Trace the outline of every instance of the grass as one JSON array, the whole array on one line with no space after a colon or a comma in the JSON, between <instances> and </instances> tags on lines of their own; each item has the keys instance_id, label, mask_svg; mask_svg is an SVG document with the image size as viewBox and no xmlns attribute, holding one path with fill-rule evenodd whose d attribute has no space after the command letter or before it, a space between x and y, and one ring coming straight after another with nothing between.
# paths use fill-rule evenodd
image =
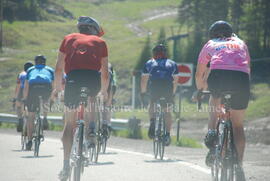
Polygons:
<instances>
[{"instance_id":1,"label":"grass","mask_svg":"<svg viewBox=\"0 0 270 181\"><path fill-rule=\"evenodd\" d=\"M202 144L201 144L197 141L194 139L186 137L181 137L178 142L175 136L171 136L171 144L175 146L182 147L199 148L203 148ZM121 130L119 131L113 131L113 135L118 137L131 138L133 138L128 130ZM140 131L140 135L136 135L140 138L136 138L136 139L151 140L148 136L148 132L147 129L143 128Z\"/></svg>"}]
</instances>

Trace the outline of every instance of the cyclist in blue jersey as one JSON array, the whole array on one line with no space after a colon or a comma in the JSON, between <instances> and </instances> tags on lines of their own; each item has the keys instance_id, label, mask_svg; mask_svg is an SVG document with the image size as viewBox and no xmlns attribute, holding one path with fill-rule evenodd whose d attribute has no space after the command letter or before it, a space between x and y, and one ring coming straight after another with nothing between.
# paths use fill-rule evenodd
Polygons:
<instances>
[{"instance_id":1,"label":"cyclist in blue jersey","mask_svg":"<svg viewBox=\"0 0 270 181\"><path fill-rule=\"evenodd\" d=\"M14 104L15 102L17 116L18 118L17 131L20 132L22 131L23 123L23 117L22 119L23 113L23 107L22 102L23 94L24 84L26 77L26 73L29 68L33 66L33 63L31 62L26 62L24 65L24 70L18 75L16 85L15 94L13 100Z\"/></svg>"},{"instance_id":2,"label":"cyclist in blue jersey","mask_svg":"<svg viewBox=\"0 0 270 181\"><path fill-rule=\"evenodd\" d=\"M153 54L153 58L147 61L144 67L143 72L141 79L141 93L144 94L146 93L148 80L150 80L149 84L150 98L149 114L150 118L150 126L148 131L148 135L151 139L154 137L155 123L155 115L154 104L159 98L164 97L166 100L167 105L172 105L173 101L173 96L175 92L177 87L178 71L177 65L174 61L167 58L167 49L163 44L159 44L153 48L152 52ZM165 117L167 134L166 135L166 147L170 144L171 139L170 138L170 131L172 123L172 119L171 112L168 106L166 111L165 109Z\"/></svg>"},{"instance_id":3,"label":"cyclist in blue jersey","mask_svg":"<svg viewBox=\"0 0 270 181\"><path fill-rule=\"evenodd\" d=\"M28 142L26 148L27 150L31 150L32 145L32 141L33 125L35 117L35 113L37 109L39 106L39 96L41 96L44 103L44 105L47 104L51 96L52 88L53 90L54 73L54 69L48 66L46 66L46 57L42 55L39 55L35 57L35 66L29 68L27 72L24 90L24 100L26 100L26 104L29 114L28 113L27 128ZM48 106L42 106L44 107L44 113L43 125L43 129L48 129L48 126L47 115L48 109L47 111Z\"/></svg>"}]
</instances>

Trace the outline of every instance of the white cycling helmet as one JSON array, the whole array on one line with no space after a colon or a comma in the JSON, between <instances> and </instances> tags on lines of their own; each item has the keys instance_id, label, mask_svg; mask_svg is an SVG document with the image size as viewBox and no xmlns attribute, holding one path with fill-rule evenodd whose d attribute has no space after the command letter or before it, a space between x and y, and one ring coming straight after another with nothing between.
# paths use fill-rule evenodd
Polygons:
<instances>
[{"instance_id":1,"label":"white cycling helmet","mask_svg":"<svg viewBox=\"0 0 270 181\"><path fill-rule=\"evenodd\" d=\"M80 16L78 19L77 26L79 30L80 28L80 26L85 26L85 25L94 27L97 31L98 32L98 36L100 36L100 37L104 35L104 32L102 28L99 24L98 21L91 17L85 16Z\"/></svg>"}]
</instances>

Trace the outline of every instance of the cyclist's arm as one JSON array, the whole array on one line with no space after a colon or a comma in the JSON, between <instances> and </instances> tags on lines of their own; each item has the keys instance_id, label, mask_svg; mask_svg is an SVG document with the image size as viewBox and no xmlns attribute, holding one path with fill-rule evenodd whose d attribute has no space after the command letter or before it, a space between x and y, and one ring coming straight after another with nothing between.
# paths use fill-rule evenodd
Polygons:
<instances>
[{"instance_id":1,"label":"cyclist's arm","mask_svg":"<svg viewBox=\"0 0 270 181\"><path fill-rule=\"evenodd\" d=\"M64 67L65 62L64 62L66 55L66 54L59 51L58 56L58 57L55 69L55 75L54 86L53 86L56 91L59 92L62 90L62 82Z\"/></svg>"},{"instance_id":2,"label":"cyclist's arm","mask_svg":"<svg viewBox=\"0 0 270 181\"><path fill-rule=\"evenodd\" d=\"M107 92L109 84L109 79L108 64L108 57L103 57L101 60L101 90L103 93Z\"/></svg>"},{"instance_id":3,"label":"cyclist's arm","mask_svg":"<svg viewBox=\"0 0 270 181\"><path fill-rule=\"evenodd\" d=\"M149 78L149 74L142 74L141 79L141 93L146 93L147 89L147 85Z\"/></svg>"},{"instance_id":4,"label":"cyclist's arm","mask_svg":"<svg viewBox=\"0 0 270 181\"><path fill-rule=\"evenodd\" d=\"M173 83L173 93L175 94L177 89L179 76L177 74L173 76L173 80L174 78Z\"/></svg>"},{"instance_id":5,"label":"cyclist's arm","mask_svg":"<svg viewBox=\"0 0 270 181\"><path fill-rule=\"evenodd\" d=\"M14 95L14 98L17 98L19 93L20 88L20 84L21 83L17 82Z\"/></svg>"},{"instance_id":6,"label":"cyclist's arm","mask_svg":"<svg viewBox=\"0 0 270 181\"><path fill-rule=\"evenodd\" d=\"M207 83L206 83L208 71L209 71L207 67L207 64L202 63L198 63L197 66L196 74L195 75L196 81L196 85L198 90L205 89L203 90L207 89Z\"/></svg>"}]
</instances>

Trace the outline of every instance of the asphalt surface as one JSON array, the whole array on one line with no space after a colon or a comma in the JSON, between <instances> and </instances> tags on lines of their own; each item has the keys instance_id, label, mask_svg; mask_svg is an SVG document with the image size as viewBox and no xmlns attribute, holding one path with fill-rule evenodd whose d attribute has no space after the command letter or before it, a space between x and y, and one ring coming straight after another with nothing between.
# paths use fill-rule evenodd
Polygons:
<instances>
[{"instance_id":1,"label":"asphalt surface","mask_svg":"<svg viewBox=\"0 0 270 181\"><path fill-rule=\"evenodd\" d=\"M100 155L98 164L88 166L83 173L82 180L101 181L149 181L153 180L158 181L211 181L210 170L204 164L204 158L207 151L206 149L181 148L172 146L165 148L165 161L155 160L152 154L152 142L148 141L126 139L110 137L107 153ZM33 151L20 151L20 136L13 130L4 130L0 129L0 181L58 181L58 174L62 167L62 161L63 155L62 144L60 140L61 134L58 132L46 132L45 139L40 148L40 157L37 158L33 157ZM270 146L248 146L246 153L246 159L244 167L246 171L247 180L262 181L269 181L270 167Z\"/></svg>"}]
</instances>

